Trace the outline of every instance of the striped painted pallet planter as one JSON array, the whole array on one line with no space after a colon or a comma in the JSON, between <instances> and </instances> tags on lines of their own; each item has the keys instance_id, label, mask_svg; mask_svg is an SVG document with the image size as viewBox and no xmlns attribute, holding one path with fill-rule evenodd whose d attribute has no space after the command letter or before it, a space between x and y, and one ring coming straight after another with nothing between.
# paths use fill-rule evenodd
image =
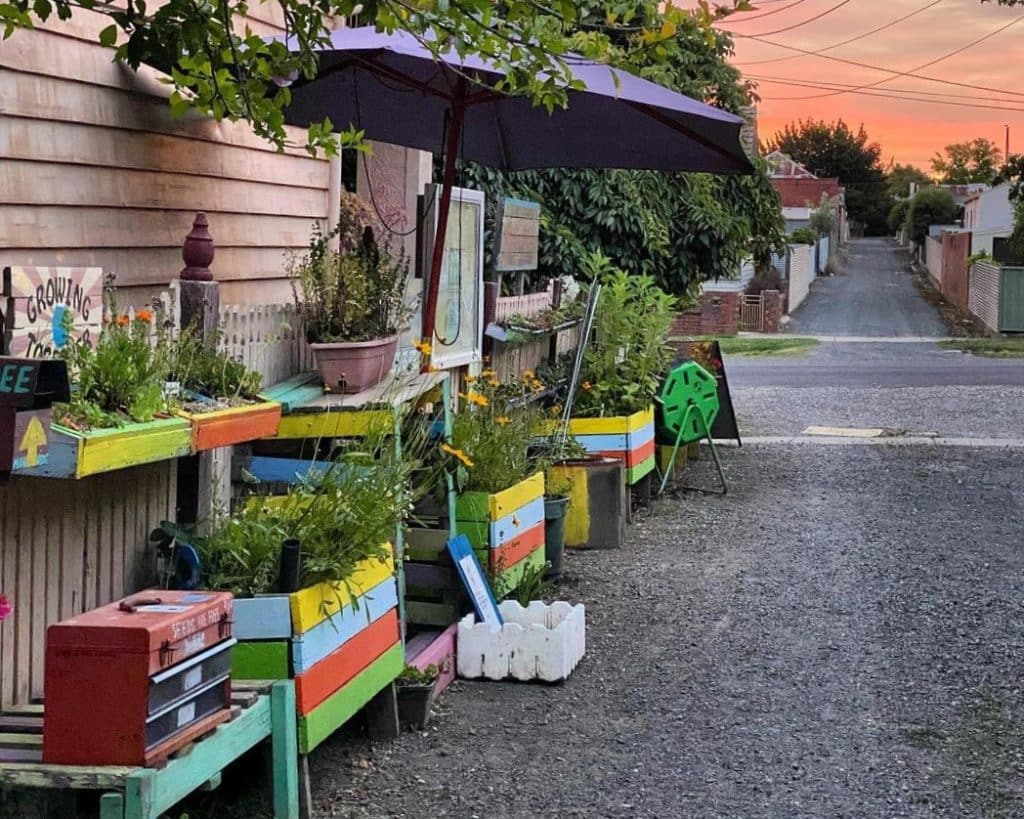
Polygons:
<instances>
[{"instance_id":1,"label":"striped painted pallet planter","mask_svg":"<svg viewBox=\"0 0 1024 819\"><path fill-rule=\"evenodd\" d=\"M506 593L517 588L526 570L542 566L545 560L544 517L544 473L538 473L499 493L467 492L459 496L456 502L456 523L459 533L467 536L483 566L489 567L495 575L495 586Z\"/></svg>"},{"instance_id":2,"label":"striped painted pallet planter","mask_svg":"<svg viewBox=\"0 0 1024 819\"><path fill-rule=\"evenodd\" d=\"M398 676L404 666L404 652L400 636L394 561L390 555L386 561L368 560L359 565L345 584L320 584L289 595L271 595L236 600L234 633L240 642L233 651L233 676L238 679L295 679L300 753L308 753L349 719Z\"/></svg>"},{"instance_id":3,"label":"striped painted pallet planter","mask_svg":"<svg viewBox=\"0 0 1024 819\"><path fill-rule=\"evenodd\" d=\"M48 431L48 451L45 463L18 470L18 474L29 476L76 479L154 462L173 459L191 454L192 433L189 421L179 418L166 418L145 423L131 424L115 428L78 431L53 423Z\"/></svg>"},{"instance_id":4,"label":"striped painted pallet planter","mask_svg":"<svg viewBox=\"0 0 1024 819\"><path fill-rule=\"evenodd\" d=\"M193 413L180 411L176 414L188 421L191 426L192 452L197 452L244 443L276 435L281 421L282 409L279 403L265 401L246 406L214 410L206 413Z\"/></svg>"},{"instance_id":5,"label":"striped painted pallet planter","mask_svg":"<svg viewBox=\"0 0 1024 819\"><path fill-rule=\"evenodd\" d=\"M569 431L588 453L617 458L625 463L627 485L633 485L655 469L655 442L654 409L652 407L627 416L592 418L574 418L570 420Z\"/></svg>"}]
</instances>

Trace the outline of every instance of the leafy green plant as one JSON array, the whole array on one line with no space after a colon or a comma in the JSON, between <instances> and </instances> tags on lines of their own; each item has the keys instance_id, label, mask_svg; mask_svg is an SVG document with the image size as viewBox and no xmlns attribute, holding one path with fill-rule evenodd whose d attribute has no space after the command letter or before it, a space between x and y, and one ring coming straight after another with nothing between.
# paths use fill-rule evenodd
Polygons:
<instances>
[{"instance_id":1,"label":"leafy green plant","mask_svg":"<svg viewBox=\"0 0 1024 819\"><path fill-rule=\"evenodd\" d=\"M256 396L262 386L262 378L260 374L250 370L241 362L218 349L219 333L204 338L201 332L189 326L168 343L168 380L179 382L182 388L215 399Z\"/></svg>"},{"instance_id":2,"label":"leafy green plant","mask_svg":"<svg viewBox=\"0 0 1024 819\"><path fill-rule=\"evenodd\" d=\"M440 446L447 468L453 472L458 492L479 491L491 493L501 491L533 474L535 465L529 454L529 448L543 415L541 409L529 400L533 394L543 389L543 385L532 372L523 373L525 379L499 383L493 371L485 370L480 378L470 380L453 417L451 443Z\"/></svg>"},{"instance_id":3,"label":"leafy green plant","mask_svg":"<svg viewBox=\"0 0 1024 819\"><path fill-rule=\"evenodd\" d=\"M924 243L931 225L949 225L956 219L958 209L953 195L947 189L936 187L930 187L919 190L911 200L907 211L905 223L912 241L918 244Z\"/></svg>"},{"instance_id":4,"label":"leafy green plant","mask_svg":"<svg viewBox=\"0 0 1024 819\"><path fill-rule=\"evenodd\" d=\"M306 254L289 256L285 266L291 279L298 312L303 320L308 341L315 343L367 341L391 336L402 330L413 313L406 301L406 285L410 267L403 248L394 255L389 247L376 245L371 226L364 227L360 241L354 249L330 250L327 243L334 236L352 234L351 222L343 220L327 235L316 224Z\"/></svg>"},{"instance_id":5,"label":"leafy green plant","mask_svg":"<svg viewBox=\"0 0 1024 819\"><path fill-rule=\"evenodd\" d=\"M410 665L406 665L396 679L397 685L429 685L434 683L441 673L441 667L436 664L431 664L422 670Z\"/></svg>"},{"instance_id":6,"label":"leafy green plant","mask_svg":"<svg viewBox=\"0 0 1024 819\"><path fill-rule=\"evenodd\" d=\"M166 363L161 347L151 342L152 313L142 309L132 317L118 313L112 290L107 289L104 296L107 315L111 317L102 327L94 344L75 339L69 332L69 340L59 353L67 363L70 379L74 387L70 403L54 406L57 421L73 428L114 427L130 422L149 422L167 408L163 392Z\"/></svg>"},{"instance_id":7,"label":"leafy green plant","mask_svg":"<svg viewBox=\"0 0 1024 819\"><path fill-rule=\"evenodd\" d=\"M978 262L984 262L993 263L994 260L990 252L986 250L982 250L967 257L967 267L969 268L974 264Z\"/></svg>"},{"instance_id":8,"label":"leafy green plant","mask_svg":"<svg viewBox=\"0 0 1024 819\"><path fill-rule=\"evenodd\" d=\"M789 238L791 243L796 244L815 245L819 236L811 227L800 227L793 230Z\"/></svg>"},{"instance_id":9,"label":"leafy green plant","mask_svg":"<svg viewBox=\"0 0 1024 819\"><path fill-rule=\"evenodd\" d=\"M546 579L546 574L551 566L550 562L545 562L541 565L534 565L525 567L518 585L514 591L515 598L519 604L525 607L532 601L545 599L552 590L554 586L552 582Z\"/></svg>"},{"instance_id":10,"label":"leafy green plant","mask_svg":"<svg viewBox=\"0 0 1024 819\"><path fill-rule=\"evenodd\" d=\"M585 352L574 416L612 416L629 414L650 407L672 356L666 339L672 319L672 300L650 277L629 275L605 264L601 258L593 258L590 263L593 269L600 270L604 283L596 316L593 339Z\"/></svg>"},{"instance_id":11,"label":"leafy green plant","mask_svg":"<svg viewBox=\"0 0 1024 819\"><path fill-rule=\"evenodd\" d=\"M386 545L413 509L412 475L420 463L407 448L400 457L382 435L376 441L335 460L324 474L315 474L298 484L282 497L259 494L249 498L234 515L217 521L208 535L194 543L202 555L205 584L211 588L230 590L237 595L251 595L275 591L281 542L290 538L298 539L302 549L300 588L321 582L344 583L361 560L387 557Z\"/></svg>"}]
</instances>

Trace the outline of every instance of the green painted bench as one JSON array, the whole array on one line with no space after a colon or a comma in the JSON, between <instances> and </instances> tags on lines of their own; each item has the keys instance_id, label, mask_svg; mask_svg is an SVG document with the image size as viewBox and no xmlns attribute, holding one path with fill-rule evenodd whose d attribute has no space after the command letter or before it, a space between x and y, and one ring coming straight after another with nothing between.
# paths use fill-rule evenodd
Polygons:
<instances>
[{"instance_id":1,"label":"green painted bench","mask_svg":"<svg viewBox=\"0 0 1024 819\"><path fill-rule=\"evenodd\" d=\"M0 762L0 787L87 790L100 791L100 819L156 819L194 791L219 784L222 770L265 739L271 742L274 819L299 819L297 744L294 682L280 681L271 684L245 686L252 695L234 719L221 725L160 768L146 768L111 766L72 766L50 765L39 762ZM25 734L26 741L41 741L41 737Z\"/></svg>"}]
</instances>

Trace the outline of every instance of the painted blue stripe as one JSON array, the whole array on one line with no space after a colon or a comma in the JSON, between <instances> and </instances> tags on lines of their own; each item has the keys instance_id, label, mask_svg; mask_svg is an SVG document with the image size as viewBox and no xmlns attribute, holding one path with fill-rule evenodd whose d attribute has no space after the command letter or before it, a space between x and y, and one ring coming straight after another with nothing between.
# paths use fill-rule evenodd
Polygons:
<instances>
[{"instance_id":1,"label":"painted blue stripe","mask_svg":"<svg viewBox=\"0 0 1024 819\"><path fill-rule=\"evenodd\" d=\"M541 495L522 507L492 523L490 530L490 547L495 548L521 534L544 520L544 499Z\"/></svg>"},{"instance_id":2,"label":"painted blue stripe","mask_svg":"<svg viewBox=\"0 0 1024 819\"><path fill-rule=\"evenodd\" d=\"M655 427L653 422L638 430L629 434L629 450L636 449L654 440L655 434Z\"/></svg>"},{"instance_id":3,"label":"painted blue stripe","mask_svg":"<svg viewBox=\"0 0 1024 819\"><path fill-rule=\"evenodd\" d=\"M330 462L305 459L287 458L260 456L252 456L249 460L247 467L248 471L259 481L269 483L297 483L299 479L311 477L310 473L322 475L332 466Z\"/></svg>"},{"instance_id":4,"label":"painted blue stripe","mask_svg":"<svg viewBox=\"0 0 1024 819\"><path fill-rule=\"evenodd\" d=\"M292 632L290 602L288 595L270 595L256 598L235 598L233 606L233 636L239 640L255 640L290 639Z\"/></svg>"},{"instance_id":5,"label":"painted blue stripe","mask_svg":"<svg viewBox=\"0 0 1024 819\"><path fill-rule=\"evenodd\" d=\"M627 448L627 434L597 434L579 435L575 436L575 440L589 452L612 451L625 451Z\"/></svg>"},{"instance_id":6,"label":"painted blue stripe","mask_svg":"<svg viewBox=\"0 0 1024 819\"><path fill-rule=\"evenodd\" d=\"M389 577L358 598L359 609L355 611L351 605L346 605L344 609L293 640L292 649L294 673L303 673L325 658L377 619L398 606L397 587L394 577Z\"/></svg>"}]
</instances>

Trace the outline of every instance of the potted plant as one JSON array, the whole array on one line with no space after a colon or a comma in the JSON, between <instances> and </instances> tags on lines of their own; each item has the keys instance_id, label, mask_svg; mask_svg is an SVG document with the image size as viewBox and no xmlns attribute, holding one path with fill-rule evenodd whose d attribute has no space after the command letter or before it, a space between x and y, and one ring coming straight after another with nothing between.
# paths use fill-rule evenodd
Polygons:
<instances>
[{"instance_id":1,"label":"potted plant","mask_svg":"<svg viewBox=\"0 0 1024 819\"><path fill-rule=\"evenodd\" d=\"M399 717L401 723L409 725L418 730L426 729L429 721L435 685L442 669L432 663L422 670L411 665L406 665L395 681L397 694Z\"/></svg>"},{"instance_id":2,"label":"potted plant","mask_svg":"<svg viewBox=\"0 0 1024 819\"><path fill-rule=\"evenodd\" d=\"M343 205L342 218L329 235L315 227L307 253L289 258L287 269L292 282L298 312L325 386L332 391L357 392L379 383L391 369L394 361L398 336L412 314L406 295L409 266L403 250L393 252L390 246L376 243L371 225L363 225L358 231L352 206ZM341 241L341 250L330 250L327 242L336 236ZM356 197L350 193L346 202Z\"/></svg>"},{"instance_id":3,"label":"potted plant","mask_svg":"<svg viewBox=\"0 0 1024 819\"><path fill-rule=\"evenodd\" d=\"M604 284L595 323L593 342L587 347L582 366L579 392L576 397L569 429L587 452L613 457L624 462L628 484L633 485L654 469L654 422L653 401L672 357L667 337L672 318L670 297L660 289L650 277L629 275L605 264L601 269Z\"/></svg>"}]
</instances>

